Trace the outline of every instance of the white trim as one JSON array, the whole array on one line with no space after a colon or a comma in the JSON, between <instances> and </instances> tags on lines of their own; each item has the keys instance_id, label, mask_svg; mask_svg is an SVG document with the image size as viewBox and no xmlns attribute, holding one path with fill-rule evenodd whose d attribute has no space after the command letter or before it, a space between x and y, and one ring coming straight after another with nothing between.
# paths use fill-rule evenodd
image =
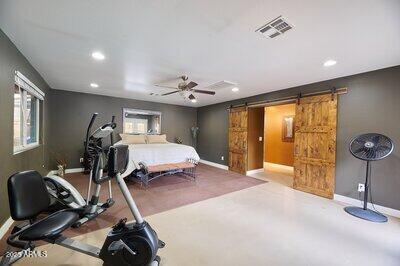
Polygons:
<instances>
[{"instance_id":1,"label":"white trim","mask_svg":"<svg viewBox=\"0 0 400 266\"><path fill-rule=\"evenodd\" d=\"M355 206L359 206L362 207L362 203L360 200L344 196L338 194L334 194L334 200L340 202ZM376 210L384 214L392 216L398 218L400 218L400 210L394 209L387 207L374 204ZM367 207L371 209L373 209L373 208L372 204L368 202L368 203Z\"/></svg>"},{"instance_id":2,"label":"white trim","mask_svg":"<svg viewBox=\"0 0 400 266\"><path fill-rule=\"evenodd\" d=\"M13 155L17 155L18 154L29 150L34 149L40 146L40 144L36 142L34 143L32 143L25 146L21 146L23 145L14 148L14 150Z\"/></svg>"},{"instance_id":3,"label":"white trim","mask_svg":"<svg viewBox=\"0 0 400 266\"><path fill-rule=\"evenodd\" d=\"M21 133L20 137L22 142L19 146L13 146L13 155L38 147L39 146L40 136L39 137L40 131L40 101L35 93L34 95L24 87L21 87L19 83L18 85L20 96L20 110L21 114L20 129ZM34 96L31 99L31 103L32 105L35 101L36 107L35 122L36 138L35 142L27 144L28 135L27 134L28 131L27 126L27 122L29 115L27 112L27 96L28 92ZM15 105L15 99L13 104Z\"/></svg>"},{"instance_id":4,"label":"white trim","mask_svg":"<svg viewBox=\"0 0 400 266\"><path fill-rule=\"evenodd\" d=\"M212 162L200 159L199 162L205 164L215 167L226 170L230 169L229 168L228 166Z\"/></svg>"},{"instance_id":5,"label":"white trim","mask_svg":"<svg viewBox=\"0 0 400 266\"><path fill-rule=\"evenodd\" d=\"M69 169L66 169L65 172L66 174L71 173L79 173L84 171L84 168L73 168ZM57 172L57 170L52 170L48 172L47 176L53 175L57 175L58 170Z\"/></svg>"},{"instance_id":6,"label":"white trim","mask_svg":"<svg viewBox=\"0 0 400 266\"><path fill-rule=\"evenodd\" d=\"M79 173L84 171L84 168L72 168L71 169L67 169L66 168L65 173Z\"/></svg>"},{"instance_id":7,"label":"white trim","mask_svg":"<svg viewBox=\"0 0 400 266\"><path fill-rule=\"evenodd\" d=\"M15 71L15 84L22 88L41 100L44 100L45 95L46 94L42 91L34 84L27 78L21 73L19 71Z\"/></svg>"},{"instance_id":8,"label":"white trim","mask_svg":"<svg viewBox=\"0 0 400 266\"><path fill-rule=\"evenodd\" d=\"M0 228L0 238L1 240L10 228L12 225L14 221L11 217L9 217Z\"/></svg>"},{"instance_id":9,"label":"white trim","mask_svg":"<svg viewBox=\"0 0 400 266\"><path fill-rule=\"evenodd\" d=\"M246 174L248 176L253 174L260 173L264 172L264 168L258 168L260 169L255 169L247 171Z\"/></svg>"}]
</instances>

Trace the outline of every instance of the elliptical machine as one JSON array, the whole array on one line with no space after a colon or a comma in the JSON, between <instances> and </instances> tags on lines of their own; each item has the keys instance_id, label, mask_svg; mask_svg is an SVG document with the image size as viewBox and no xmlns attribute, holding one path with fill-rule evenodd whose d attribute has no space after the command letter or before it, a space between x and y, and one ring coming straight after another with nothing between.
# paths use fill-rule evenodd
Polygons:
<instances>
[{"instance_id":1,"label":"elliptical machine","mask_svg":"<svg viewBox=\"0 0 400 266\"><path fill-rule=\"evenodd\" d=\"M27 171L14 174L8 180L9 203L11 216L15 221L29 221L29 225L18 225L14 227L6 242L11 246L21 249L20 256L12 256L4 255L0 265L10 265L20 259L25 254L33 254L35 246L35 241L43 240L55 244L104 260L104 265L115 266L157 266L160 262L160 258L157 254L158 249L164 247L165 243L159 239L156 233L148 223L144 221L121 175L126 169L129 157L128 146L123 145L109 148L108 167L108 176L100 176L100 155L94 158L93 172L93 180L97 185L115 178L136 222L126 224L126 218L120 220L109 232L101 249L64 236L61 234L79 219L79 213L85 209L64 209L54 213L38 221L38 215L49 207L50 199L43 179L37 171Z\"/></svg>"},{"instance_id":2,"label":"elliptical machine","mask_svg":"<svg viewBox=\"0 0 400 266\"><path fill-rule=\"evenodd\" d=\"M90 168L90 172L87 192L86 201L82 196L69 182L62 178L54 175L45 177L44 178L48 191L51 197L51 203L49 211L52 212L62 209L69 208L75 209L82 208L86 209L81 214L81 218L72 226L76 228L89 221L95 218L114 204L112 193L111 180L108 181L108 190L109 198L103 203L99 203L99 196L101 188L101 184L96 184L94 193L92 194L91 189L94 172L93 173L94 158L98 158L99 164L98 175L103 176L104 162L104 153L102 145L102 140L107 137L110 136L111 145L113 145L113 131L116 127L115 116L112 117L112 121L101 126L91 133L91 129L98 113L94 113L92 116L86 132L85 143L84 141L85 151L85 156Z\"/></svg>"}]
</instances>

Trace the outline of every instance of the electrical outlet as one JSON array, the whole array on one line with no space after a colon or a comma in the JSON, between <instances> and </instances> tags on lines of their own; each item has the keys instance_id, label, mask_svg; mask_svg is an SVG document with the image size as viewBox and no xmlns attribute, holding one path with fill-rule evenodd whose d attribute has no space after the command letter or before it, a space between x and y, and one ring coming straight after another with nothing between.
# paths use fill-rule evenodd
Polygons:
<instances>
[{"instance_id":1,"label":"electrical outlet","mask_svg":"<svg viewBox=\"0 0 400 266\"><path fill-rule=\"evenodd\" d=\"M364 192L365 190L365 185L361 183L359 183L358 186L358 192Z\"/></svg>"},{"instance_id":2,"label":"electrical outlet","mask_svg":"<svg viewBox=\"0 0 400 266\"><path fill-rule=\"evenodd\" d=\"M221 156L221 160L224 161L224 156Z\"/></svg>"},{"instance_id":3,"label":"electrical outlet","mask_svg":"<svg viewBox=\"0 0 400 266\"><path fill-rule=\"evenodd\" d=\"M85 158L80 158L80 163L83 163L84 159Z\"/></svg>"}]
</instances>

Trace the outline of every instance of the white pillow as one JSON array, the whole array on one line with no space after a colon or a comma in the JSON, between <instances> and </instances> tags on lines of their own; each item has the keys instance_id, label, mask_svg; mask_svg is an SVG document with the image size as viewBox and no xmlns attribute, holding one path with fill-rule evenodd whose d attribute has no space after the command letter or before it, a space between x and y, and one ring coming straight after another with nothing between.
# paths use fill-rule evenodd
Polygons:
<instances>
[{"instance_id":1,"label":"white pillow","mask_svg":"<svg viewBox=\"0 0 400 266\"><path fill-rule=\"evenodd\" d=\"M145 136L147 137L147 143L151 144L156 143L168 143L168 141L166 139L166 135L164 134L162 135L149 135Z\"/></svg>"},{"instance_id":2,"label":"white pillow","mask_svg":"<svg viewBox=\"0 0 400 266\"><path fill-rule=\"evenodd\" d=\"M122 140L122 144L127 144L125 145L134 144L146 144L146 136L144 135L138 135L124 134L120 134Z\"/></svg>"}]
</instances>

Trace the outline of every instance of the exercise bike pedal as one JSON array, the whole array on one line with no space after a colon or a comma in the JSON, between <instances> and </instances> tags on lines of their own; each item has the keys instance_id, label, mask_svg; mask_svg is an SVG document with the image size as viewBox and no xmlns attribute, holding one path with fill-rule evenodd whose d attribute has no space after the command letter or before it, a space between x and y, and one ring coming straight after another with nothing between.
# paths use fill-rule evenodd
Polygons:
<instances>
[{"instance_id":1,"label":"exercise bike pedal","mask_svg":"<svg viewBox=\"0 0 400 266\"><path fill-rule=\"evenodd\" d=\"M120 219L119 222L112 227L114 232L117 231L119 231L126 227L127 218L122 218L124 219Z\"/></svg>"},{"instance_id":2,"label":"exercise bike pedal","mask_svg":"<svg viewBox=\"0 0 400 266\"><path fill-rule=\"evenodd\" d=\"M112 199L107 199L107 201L101 205L101 208L108 208L114 205L115 201Z\"/></svg>"}]
</instances>

